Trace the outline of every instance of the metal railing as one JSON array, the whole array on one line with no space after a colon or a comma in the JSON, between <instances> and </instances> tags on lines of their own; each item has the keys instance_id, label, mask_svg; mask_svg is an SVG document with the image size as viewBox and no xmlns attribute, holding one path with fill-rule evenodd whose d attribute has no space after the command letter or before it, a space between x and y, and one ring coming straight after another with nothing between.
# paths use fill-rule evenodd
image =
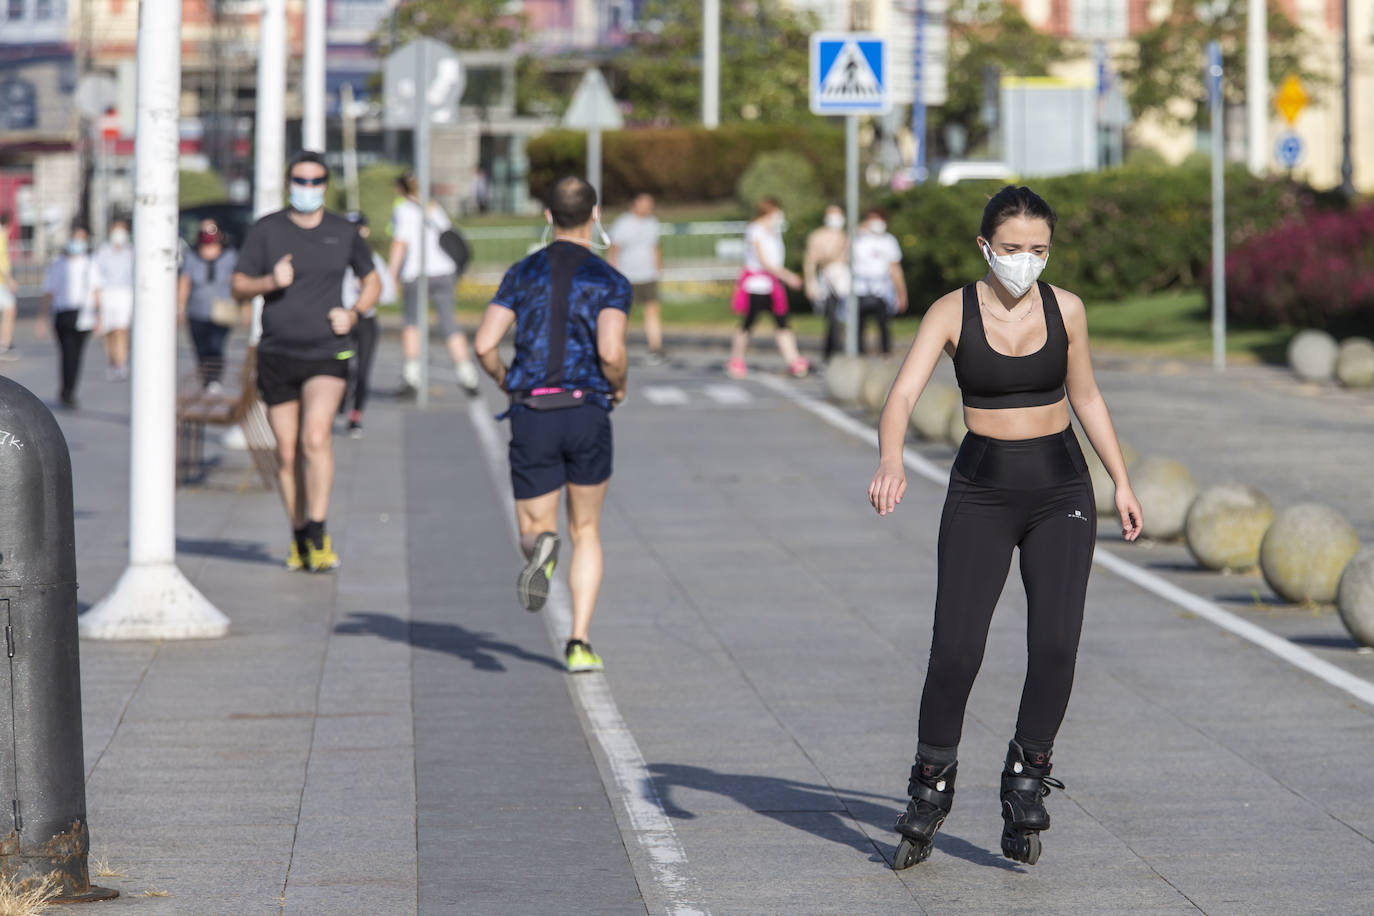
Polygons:
<instances>
[{"instance_id":1,"label":"metal railing","mask_svg":"<svg viewBox=\"0 0 1374 916\"><path fill-rule=\"evenodd\" d=\"M745 221L695 221L660 224L660 240L664 264L664 279L668 281L729 279L737 275L744 258ZM479 282L498 280L507 268L537 248L545 230L540 225L498 227L461 227L472 251L469 277Z\"/></svg>"}]
</instances>

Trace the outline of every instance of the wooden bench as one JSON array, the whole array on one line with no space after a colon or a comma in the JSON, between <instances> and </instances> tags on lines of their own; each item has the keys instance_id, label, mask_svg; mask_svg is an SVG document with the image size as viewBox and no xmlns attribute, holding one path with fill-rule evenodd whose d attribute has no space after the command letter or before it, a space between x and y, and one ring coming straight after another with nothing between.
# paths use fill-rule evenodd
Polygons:
<instances>
[{"instance_id":1,"label":"wooden bench","mask_svg":"<svg viewBox=\"0 0 1374 916\"><path fill-rule=\"evenodd\" d=\"M256 350L250 347L245 354L242 368L235 383L215 392L207 392L201 387L199 374L184 381L177 399L177 484L181 485L203 480L206 472L204 450L205 430L207 426L224 427L239 426L242 430L257 473L267 488L274 489L278 486L278 464L275 439L268 423L266 409L258 394L256 380Z\"/></svg>"}]
</instances>

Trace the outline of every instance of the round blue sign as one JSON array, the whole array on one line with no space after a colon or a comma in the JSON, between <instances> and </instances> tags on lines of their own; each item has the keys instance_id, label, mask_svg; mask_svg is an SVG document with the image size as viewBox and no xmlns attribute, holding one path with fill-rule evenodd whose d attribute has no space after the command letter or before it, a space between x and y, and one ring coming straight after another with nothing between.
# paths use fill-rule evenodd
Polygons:
<instances>
[{"instance_id":1,"label":"round blue sign","mask_svg":"<svg viewBox=\"0 0 1374 916\"><path fill-rule=\"evenodd\" d=\"M1296 165L1302 156L1303 146L1300 137L1291 131L1281 135L1276 142L1275 153L1279 164L1284 168L1291 169Z\"/></svg>"}]
</instances>

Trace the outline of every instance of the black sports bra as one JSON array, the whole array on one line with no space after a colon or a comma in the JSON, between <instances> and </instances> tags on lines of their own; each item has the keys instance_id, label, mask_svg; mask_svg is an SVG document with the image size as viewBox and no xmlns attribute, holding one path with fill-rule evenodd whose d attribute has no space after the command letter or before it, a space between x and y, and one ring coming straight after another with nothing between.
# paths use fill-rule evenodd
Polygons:
<instances>
[{"instance_id":1,"label":"black sports bra","mask_svg":"<svg viewBox=\"0 0 1374 916\"><path fill-rule=\"evenodd\" d=\"M1056 299L1049 284L1038 282L1047 334L1043 347L1033 353L1017 357L1008 356L993 349L987 340L980 311L976 283L963 288L963 314L960 338L952 359L964 406L982 409L1003 409L1051 405L1064 398L1067 370L1068 338Z\"/></svg>"}]
</instances>

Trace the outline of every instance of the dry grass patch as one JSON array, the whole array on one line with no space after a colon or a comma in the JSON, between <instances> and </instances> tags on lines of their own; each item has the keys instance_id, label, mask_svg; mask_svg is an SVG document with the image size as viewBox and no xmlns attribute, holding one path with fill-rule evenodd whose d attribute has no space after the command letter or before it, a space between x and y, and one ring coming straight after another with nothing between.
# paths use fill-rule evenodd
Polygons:
<instances>
[{"instance_id":1,"label":"dry grass patch","mask_svg":"<svg viewBox=\"0 0 1374 916\"><path fill-rule=\"evenodd\" d=\"M142 896L147 897L173 897L172 893L168 891L154 887L150 887L145 891L143 892Z\"/></svg>"},{"instance_id":2,"label":"dry grass patch","mask_svg":"<svg viewBox=\"0 0 1374 916\"><path fill-rule=\"evenodd\" d=\"M31 878L24 881L17 881L7 876L0 876L0 916L36 916L46 909L52 899L58 895L60 888L60 883L54 875L50 874L43 877L41 881Z\"/></svg>"},{"instance_id":3,"label":"dry grass patch","mask_svg":"<svg viewBox=\"0 0 1374 916\"><path fill-rule=\"evenodd\" d=\"M96 877L103 878L124 878L128 875L121 870L116 866L112 866L104 857L93 861L90 865L91 874Z\"/></svg>"}]
</instances>

